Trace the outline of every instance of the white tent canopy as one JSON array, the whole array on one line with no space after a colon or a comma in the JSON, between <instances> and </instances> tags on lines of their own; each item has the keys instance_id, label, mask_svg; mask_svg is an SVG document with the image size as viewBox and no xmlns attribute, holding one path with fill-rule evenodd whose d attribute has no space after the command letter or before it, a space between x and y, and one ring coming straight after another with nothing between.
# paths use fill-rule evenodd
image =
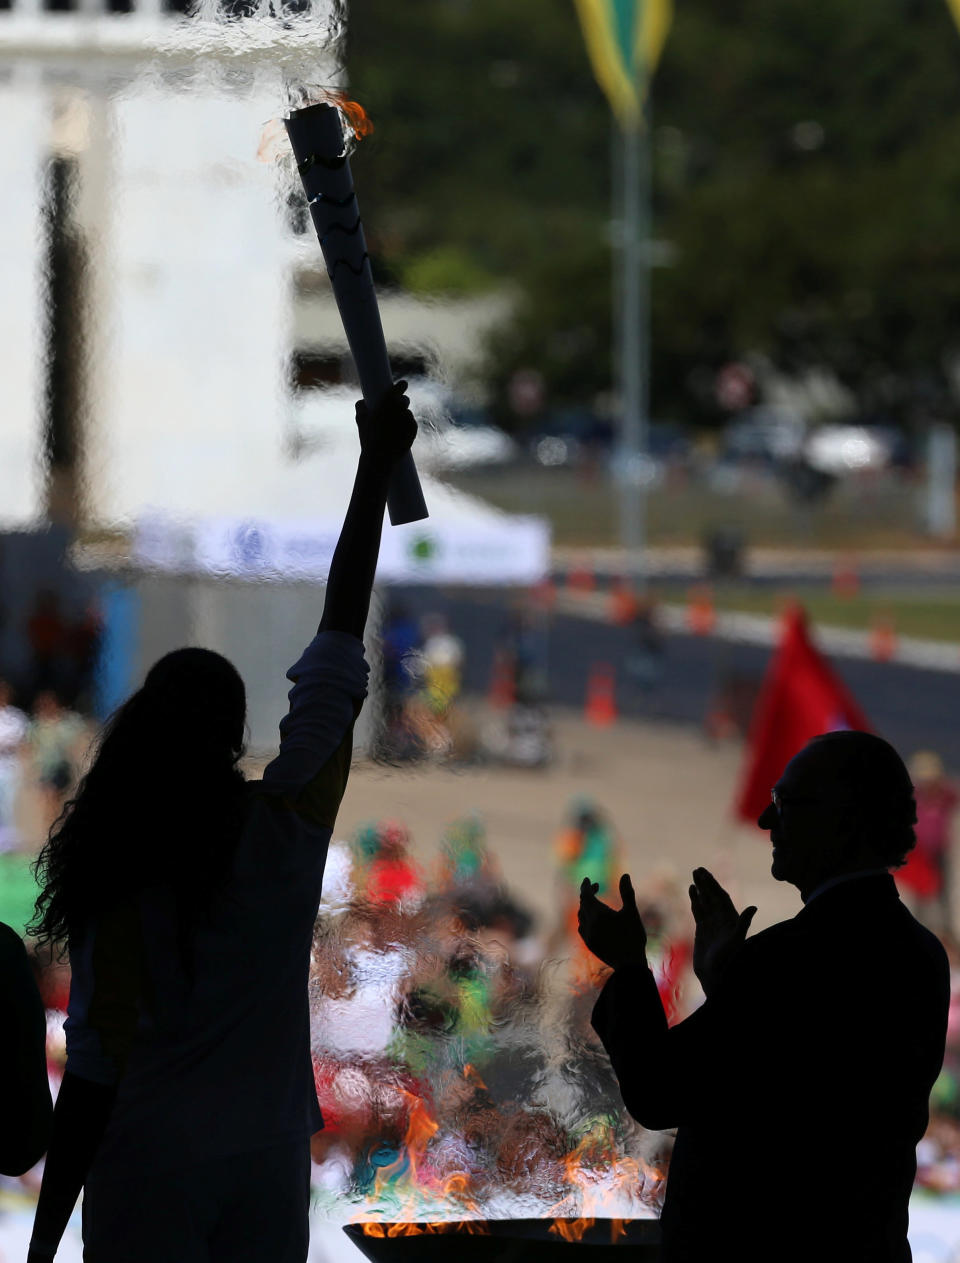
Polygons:
<instances>
[{"instance_id":1,"label":"white tent canopy","mask_svg":"<svg viewBox=\"0 0 960 1263\"><path fill-rule=\"evenodd\" d=\"M234 483L222 479L216 493L216 512L202 515L173 513L169 505L156 505L137 515L133 561L146 568L168 572L217 574L248 579L302 579L325 578L349 497L356 460L356 435L305 458L267 471L257 479ZM377 579L381 582L403 582L530 585L542 580L548 572L550 551L549 525L537 516L509 515L420 471L430 518L395 528L385 521Z\"/></svg>"}]
</instances>

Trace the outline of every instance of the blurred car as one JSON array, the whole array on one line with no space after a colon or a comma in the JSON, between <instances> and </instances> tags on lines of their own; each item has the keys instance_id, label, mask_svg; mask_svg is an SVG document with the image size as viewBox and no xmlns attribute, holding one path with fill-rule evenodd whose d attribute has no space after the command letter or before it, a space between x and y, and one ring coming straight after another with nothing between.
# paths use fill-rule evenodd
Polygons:
<instances>
[{"instance_id":1,"label":"blurred car","mask_svg":"<svg viewBox=\"0 0 960 1263\"><path fill-rule=\"evenodd\" d=\"M607 458L614 473L636 465L636 460L626 461L618 449L618 433L615 421L600 417L589 411L569 410L556 413L527 439L527 451L538 464L547 467L573 467L592 457ZM648 424L646 436L646 452L641 462L646 466L656 466L659 471L665 465L683 462L690 455L690 443L685 431L673 422L655 422Z\"/></svg>"},{"instance_id":2,"label":"blurred car","mask_svg":"<svg viewBox=\"0 0 960 1263\"><path fill-rule=\"evenodd\" d=\"M807 464L818 472L838 477L852 473L886 468L891 462L893 447L888 432L857 425L824 425L813 431L804 442L803 455Z\"/></svg>"},{"instance_id":3,"label":"blurred car","mask_svg":"<svg viewBox=\"0 0 960 1263\"><path fill-rule=\"evenodd\" d=\"M462 408L447 387L428 378L410 378L408 393L419 427L415 450L416 464L426 470L439 472L495 466L515 460L520 452L518 445L503 431L486 421L481 411ZM357 386L339 385L302 391L291 400L289 420L297 451L311 451L357 441L354 405L359 393Z\"/></svg>"},{"instance_id":4,"label":"blurred car","mask_svg":"<svg viewBox=\"0 0 960 1263\"><path fill-rule=\"evenodd\" d=\"M542 420L526 438L526 449L536 463L546 467L569 467L578 465L588 458L608 455L614 443L615 432L613 423L585 409L568 409L556 411Z\"/></svg>"},{"instance_id":5,"label":"blurred car","mask_svg":"<svg viewBox=\"0 0 960 1263\"><path fill-rule=\"evenodd\" d=\"M648 425L647 446L648 454L652 457L674 465L685 462L691 456L691 442L688 432L675 422L653 421Z\"/></svg>"},{"instance_id":6,"label":"blurred car","mask_svg":"<svg viewBox=\"0 0 960 1263\"><path fill-rule=\"evenodd\" d=\"M750 409L725 427L723 435L723 459L736 461L751 460L773 465L797 459L802 451L806 427L798 416L776 409L759 406Z\"/></svg>"},{"instance_id":7,"label":"blurred car","mask_svg":"<svg viewBox=\"0 0 960 1263\"><path fill-rule=\"evenodd\" d=\"M446 425L432 430L421 426L416 443L416 458L419 465L433 471L459 471L507 464L516 459L520 451L518 445L505 432L490 424L462 425L452 421Z\"/></svg>"}]
</instances>

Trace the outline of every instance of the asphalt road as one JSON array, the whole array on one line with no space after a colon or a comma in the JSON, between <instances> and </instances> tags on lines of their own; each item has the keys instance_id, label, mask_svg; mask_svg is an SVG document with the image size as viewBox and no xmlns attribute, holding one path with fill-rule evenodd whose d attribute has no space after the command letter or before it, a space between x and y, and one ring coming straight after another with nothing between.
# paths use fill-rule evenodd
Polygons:
<instances>
[{"instance_id":1,"label":"asphalt road","mask_svg":"<svg viewBox=\"0 0 960 1263\"><path fill-rule=\"evenodd\" d=\"M541 620L539 635L540 653L546 663L547 699L553 703L571 707L584 706L590 669L598 662L609 662L615 669L617 706L621 716L703 725L725 681L739 680L744 694L760 683L772 651L761 647L681 634L665 636L661 679L647 694L632 681L627 664L636 644L633 630L557 612ZM935 748L951 771L960 775L960 675L898 665L835 657L832 666L851 689L876 729L907 757L918 748ZM480 695L488 692L494 651L519 596L510 590L464 590L409 588L393 591L411 613L442 612L466 647L464 689Z\"/></svg>"}]
</instances>

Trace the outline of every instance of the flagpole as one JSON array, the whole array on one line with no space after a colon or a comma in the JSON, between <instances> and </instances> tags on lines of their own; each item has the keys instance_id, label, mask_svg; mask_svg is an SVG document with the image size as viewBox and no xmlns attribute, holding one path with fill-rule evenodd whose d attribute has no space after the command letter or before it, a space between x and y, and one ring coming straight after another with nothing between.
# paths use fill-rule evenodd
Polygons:
<instances>
[{"instance_id":1,"label":"flagpole","mask_svg":"<svg viewBox=\"0 0 960 1263\"><path fill-rule=\"evenodd\" d=\"M641 590L646 586L647 507L646 458L648 443L649 378L649 289L650 173L649 122L642 115L621 124L622 157L621 278L619 289L619 369L621 404L619 509L621 545L625 553L627 572Z\"/></svg>"},{"instance_id":2,"label":"flagpole","mask_svg":"<svg viewBox=\"0 0 960 1263\"><path fill-rule=\"evenodd\" d=\"M650 374L649 321L649 289L651 204L651 168L649 87L672 21L673 0L575 0L591 63L619 123L621 160L614 158L612 210L620 240L613 256L620 264L620 276L615 278L613 302L615 369L613 380L619 389L620 421L614 479L619 511L619 532L627 574L642 590L647 580L647 512ZM622 170L622 200L617 197L617 176Z\"/></svg>"}]
</instances>

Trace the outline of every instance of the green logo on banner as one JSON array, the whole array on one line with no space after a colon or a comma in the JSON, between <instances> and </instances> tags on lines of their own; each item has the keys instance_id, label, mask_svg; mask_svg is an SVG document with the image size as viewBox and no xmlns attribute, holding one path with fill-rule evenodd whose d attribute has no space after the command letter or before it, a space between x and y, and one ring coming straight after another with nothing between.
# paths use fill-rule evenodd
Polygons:
<instances>
[{"instance_id":1,"label":"green logo on banner","mask_svg":"<svg viewBox=\"0 0 960 1263\"><path fill-rule=\"evenodd\" d=\"M423 535L414 538L410 545L410 556L417 561L427 562L433 559L437 553L437 544L435 538L431 536Z\"/></svg>"}]
</instances>

